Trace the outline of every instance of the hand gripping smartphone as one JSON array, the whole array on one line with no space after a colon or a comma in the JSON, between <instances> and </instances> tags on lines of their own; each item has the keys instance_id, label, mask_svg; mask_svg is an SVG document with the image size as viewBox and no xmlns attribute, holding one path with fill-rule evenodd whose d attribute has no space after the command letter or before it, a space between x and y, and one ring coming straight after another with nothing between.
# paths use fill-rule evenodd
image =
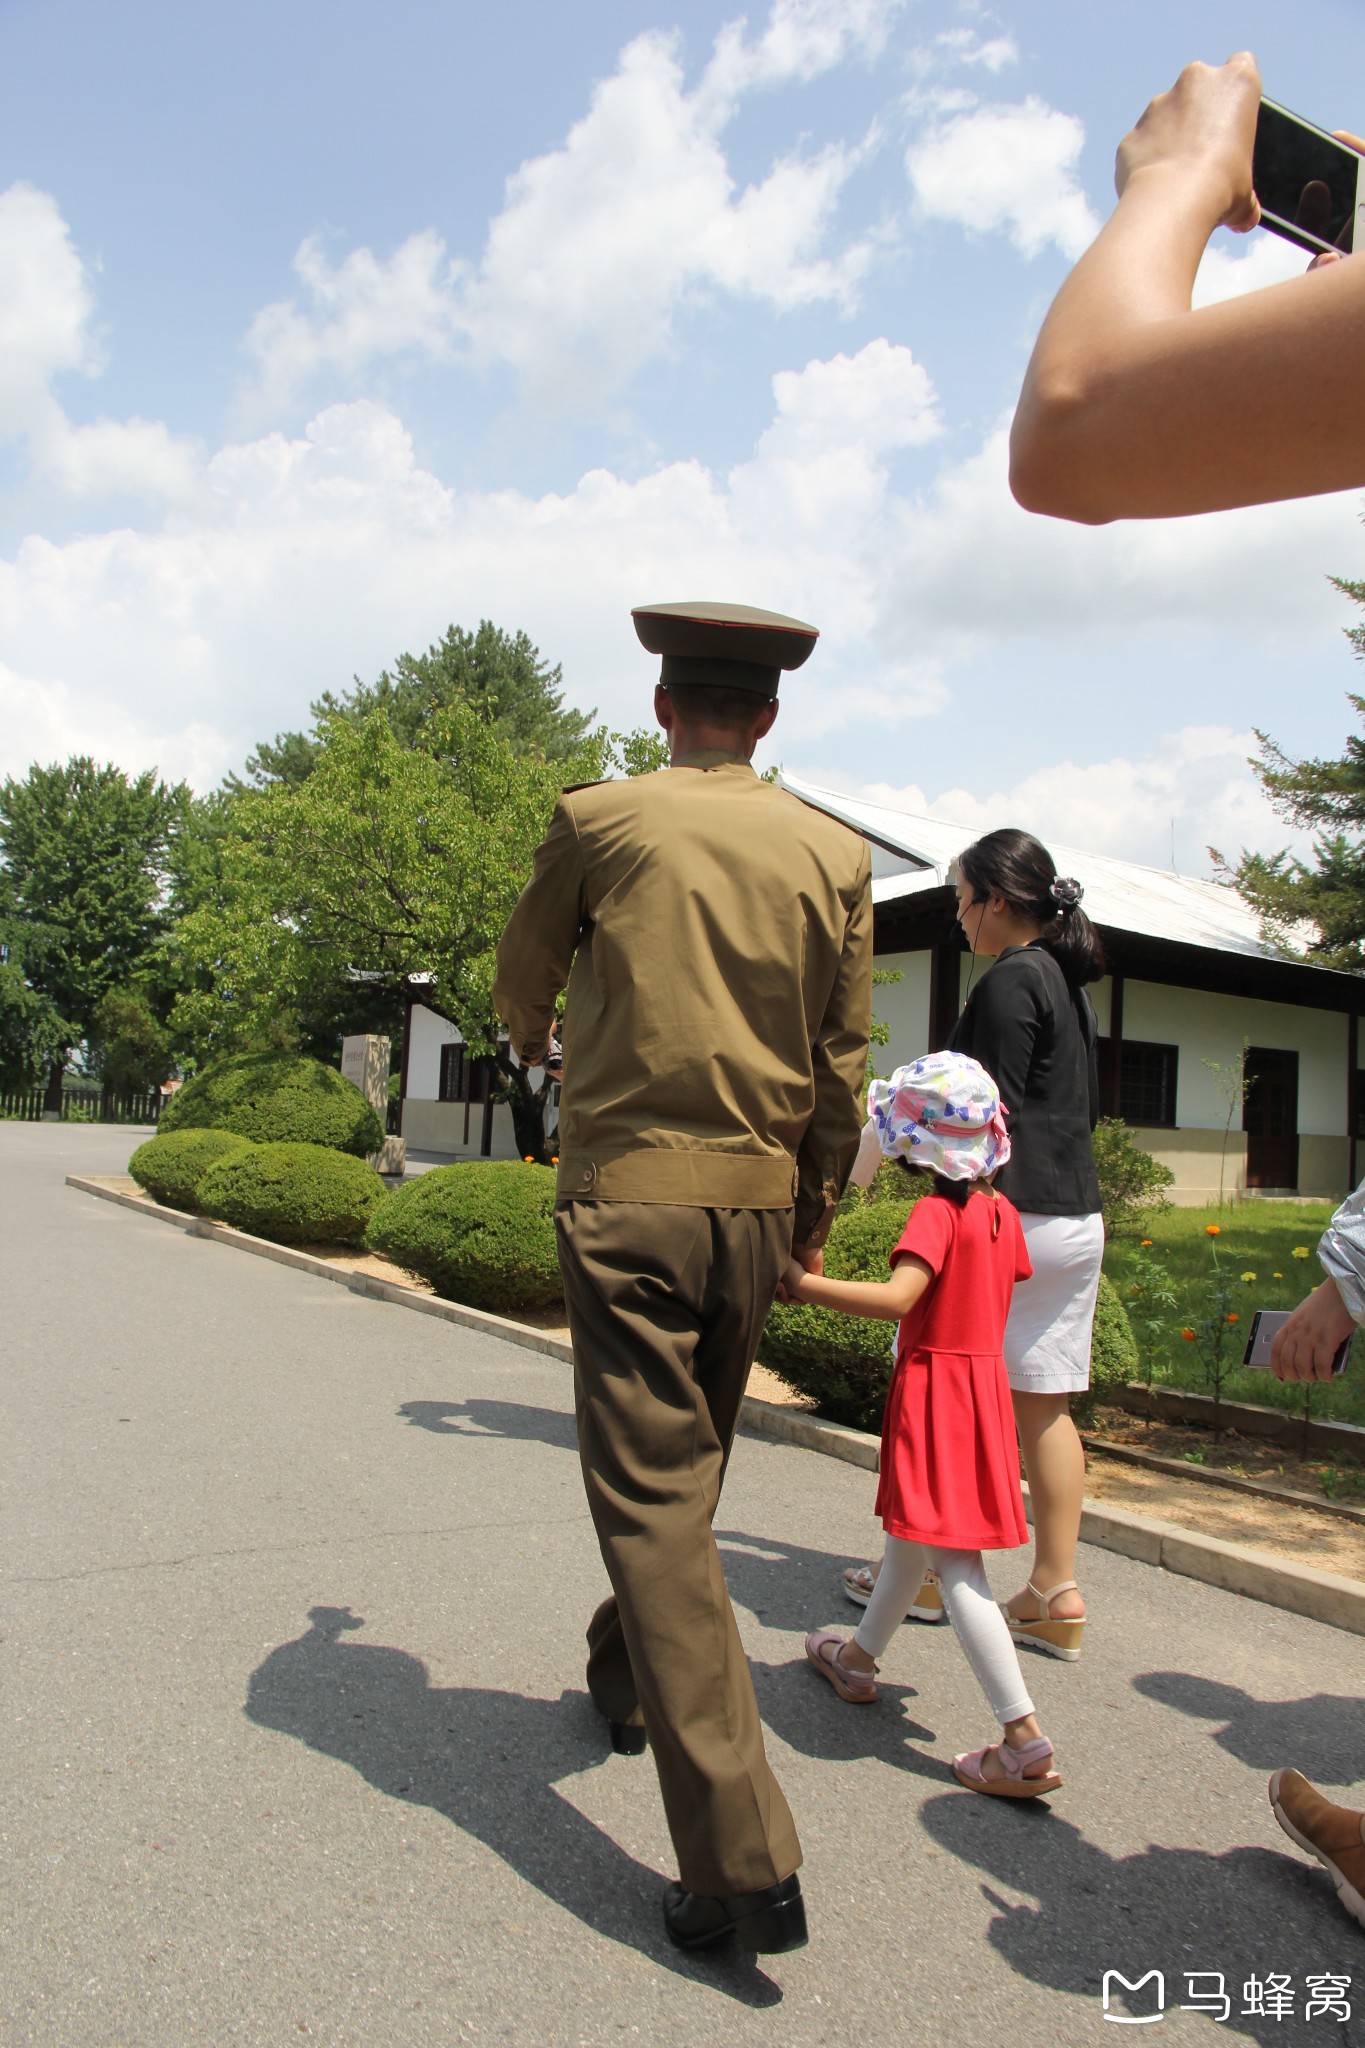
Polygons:
<instances>
[{"instance_id":1,"label":"hand gripping smartphone","mask_svg":"<svg viewBox=\"0 0 1365 2048\"><path fill-rule=\"evenodd\" d=\"M1261 208L1261 225L1308 251L1351 253L1358 242L1365 251L1365 158L1324 130L1270 100L1261 99L1253 153L1253 182Z\"/></svg>"},{"instance_id":2,"label":"hand gripping smartphone","mask_svg":"<svg viewBox=\"0 0 1365 2048\"><path fill-rule=\"evenodd\" d=\"M1254 1313L1243 1359L1244 1366L1265 1371L1271 1371L1271 1347L1275 1336L1287 1321L1292 1311L1286 1310L1265 1310ZM1351 1351L1352 1337L1348 1335L1333 1357L1332 1368L1334 1377L1344 1372Z\"/></svg>"}]
</instances>

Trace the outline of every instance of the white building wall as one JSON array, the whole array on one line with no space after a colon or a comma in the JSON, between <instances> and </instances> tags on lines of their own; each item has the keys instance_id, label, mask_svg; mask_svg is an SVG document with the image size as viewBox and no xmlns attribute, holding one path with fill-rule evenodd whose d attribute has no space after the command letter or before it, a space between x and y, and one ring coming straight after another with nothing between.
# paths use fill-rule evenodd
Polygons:
<instances>
[{"instance_id":1,"label":"white building wall","mask_svg":"<svg viewBox=\"0 0 1365 2048\"><path fill-rule=\"evenodd\" d=\"M1227 1118L1227 1099L1216 1076L1202 1063L1208 1058L1226 1066L1236 1061L1244 1044L1299 1052L1298 1127L1301 1134L1341 1137L1348 1131L1347 1018L1343 1015L1265 1001L1130 981L1124 986L1123 1039L1144 1040L1178 1046L1176 1123L1179 1128L1221 1129ZM1233 1129L1241 1129L1239 1110L1233 1115Z\"/></svg>"},{"instance_id":2,"label":"white building wall","mask_svg":"<svg viewBox=\"0 0 1365 2048\"><path fill-rule=\"evenodd\" d=\"M434 1102L439 1099L440 1058L442 1048L448 1044L461 1042L461 1033L453 1023L422 1004L414 1004L411 1010L411 1043L407 1051L405 1099Z\"/></svg>"},{"instance_id":3,"label":"white building wall","mask_svg":"<svg viewBox=\"0 0 1365 2048\"><path fill-rule=\"evenodd\" d=\"M873 988L872 1013L889 1027L890 1039L888 1046L872 1048L875 1068L886 1073L927 1051L929 1034L931 955L926 951L876 955L875 968L902 972L902 979L897 983Z\"/></svg>"},{"instance_id":4,"label":"white building wall","mask_svg":"<svg viewBox=\"0 0 1365 2048\"><path fill-rule=\"evenodd\" d=\"M423 1004L414 1004L410 1012L411 1043L408 1050L407 1083L402 1112L402 1133L411 1149L456 1158L480 1157L485 1111L483 1103L448 1103L439 1101L441 1051L445 1045L463 1042L458 1026ZM494 1159L516 1159L519 1155L511 1109L504 1103L493 1104L489 1156ZM529 1070L532 1087L538 1087L544 1075L540 1067Z\"/></svg>"}]
</instances>

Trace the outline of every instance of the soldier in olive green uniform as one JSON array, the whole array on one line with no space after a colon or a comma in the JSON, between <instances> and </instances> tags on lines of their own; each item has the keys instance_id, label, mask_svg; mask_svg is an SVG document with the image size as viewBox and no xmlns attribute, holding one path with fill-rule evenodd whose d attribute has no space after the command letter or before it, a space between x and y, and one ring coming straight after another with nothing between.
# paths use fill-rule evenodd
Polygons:
<instances>
[{"instance_id":1,"label":"soldier in olive green uniform","mask_svg":"<svg viewBox=\"0 0 1365 2048\"><path fill-rule=\"evenodd\" d=\"M775 716L778 672L804 661L817 635L797 622L741 606L654 606L634 613L641 641L664 659L655 710L670 739L670 770L565 792L499 947L495 1001L524 1064L545 1056L558 994L567 985L556 1224L574 1350L579 1440L587 1493L613 1592L589 1626L588 1687L621 1750L652 1745L682 1878L664 1904L670 1934L686 1946L703 1946L734 1929L747 1946L772 1951L804 1940L797 1833L766 1759L755 1698L711 1528L746 1380L789 1247L814 1264L858 1144L870 1005L872 930L868 849L855 833L756 777L749 756Z\"/></svg>"}]
</instances>

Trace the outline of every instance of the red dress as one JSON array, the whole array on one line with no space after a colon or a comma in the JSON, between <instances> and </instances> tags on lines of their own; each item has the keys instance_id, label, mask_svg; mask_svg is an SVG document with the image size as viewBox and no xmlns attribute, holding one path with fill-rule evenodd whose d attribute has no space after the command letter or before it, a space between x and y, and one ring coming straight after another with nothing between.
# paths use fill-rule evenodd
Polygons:
<instances>
[{"instance_id":1,"label":"red dress","mask_svg":"<svg viewBox=\"0 0 1365 2048\"><path fill-rule=\"evenodd\" d=\"M908 1541L966 1550L1015 1547L1027 1542L1011 1396L1001 1349L1014 1284L1032 1273L1017 1212L1006 1198L975 1192L961 1209L942 1195L927 1195L917 1202L890 1260L893 1267L908 1253L924 1261L937 1276L916 1305L900 1322L895 1366L885 1408L876 1510L889 1534Z\"/></svg>"}]
</instances>

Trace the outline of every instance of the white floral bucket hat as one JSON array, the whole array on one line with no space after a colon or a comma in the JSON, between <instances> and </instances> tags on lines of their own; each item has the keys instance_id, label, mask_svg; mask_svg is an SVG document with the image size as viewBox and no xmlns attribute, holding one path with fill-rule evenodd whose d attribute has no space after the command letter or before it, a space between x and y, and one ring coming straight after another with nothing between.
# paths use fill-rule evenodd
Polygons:
<instances>
[{"instance_id":1,"label":"white floral bucket hat","mask_svg":"<svg viewBox=\"0 0 1365 2048\"><path fill-rule=\"evenodd\" d=\"M895 1070L889 1080L873 1079L868 1093L868 1118L851 1178L857 1185L868 1186L883 1159L898 1159L953 1180L974 1180L990 1177L1009 1160L1012 1148L996 1083L978 1062L961 1054L946 1051L927 1055Z\"/></svg>"}]
</instances>

